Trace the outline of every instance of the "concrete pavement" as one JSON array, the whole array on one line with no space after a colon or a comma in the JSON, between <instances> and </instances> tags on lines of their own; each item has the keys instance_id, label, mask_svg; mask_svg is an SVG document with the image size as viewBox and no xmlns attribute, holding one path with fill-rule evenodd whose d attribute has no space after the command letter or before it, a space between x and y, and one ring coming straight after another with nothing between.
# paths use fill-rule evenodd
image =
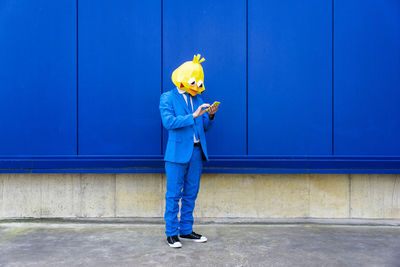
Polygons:
<instances>
[{"instance_id":1,"label":"concrete pavement","mask_svg":"<svg viewBox=\"0 0 400 267\"><path fill-rule=\"evenodd\" d=\"M209 242L202 244L184 242L182 249L172 249L166 245L163 234L164 228L161 224L100 223L92 222L84 223L6 222L0 222L0 266L400 266L400 226L353 226L297 224L288 225L270 224L205 224L196 226L195 231L208 236Z\"/></svg>"}]
</instances>

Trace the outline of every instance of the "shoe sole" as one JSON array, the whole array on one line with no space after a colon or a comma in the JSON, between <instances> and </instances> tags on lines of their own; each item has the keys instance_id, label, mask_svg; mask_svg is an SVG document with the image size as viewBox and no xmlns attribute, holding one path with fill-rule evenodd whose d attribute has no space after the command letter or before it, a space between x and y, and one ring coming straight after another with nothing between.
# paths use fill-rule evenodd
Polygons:
<instances>
[{"instance_id":1,"label":"shoe sole","mask_svg":"<svg viewBox=\"0 0 400 267\"><path fill-rule=\"evenodd\" d=\"M203 243L207 242L207 239L203 240L197 239L192 239L184 238L180 237L181 240L184 241L189 241L199 243Z\"/></svg>"},{"instance_id":2,"label":"shoe sole","mask_svg":"<svg viewBox=\"0 0 400 267\"><path fill-rule=\"evenodd\" d=\"M170 247L175 248L181 248L182 246L182 244L178 244L178 245L171 244L167 242L166 242Z\"/></svg>"}]
</instances>

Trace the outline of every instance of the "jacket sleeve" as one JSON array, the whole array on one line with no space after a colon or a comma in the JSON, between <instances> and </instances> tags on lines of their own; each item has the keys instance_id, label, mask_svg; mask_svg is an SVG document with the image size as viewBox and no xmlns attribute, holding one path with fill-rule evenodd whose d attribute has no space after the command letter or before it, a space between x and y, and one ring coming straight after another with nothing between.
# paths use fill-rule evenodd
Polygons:
<instances>
[{"instance_id":1,"label":"jacket sleeve","mask_svg":"<svg viewBox=\"0 0 400 267\"><path fill-rule=\"evenodd\" d=\"M213 125L215 120L210 120L209 117L208 112L207 112L202 115L203 123L204 132L206 132L211 129L211 128ZM199 96L199 103L200 101L199 105L203 104L204 103L202 99Z\"/></svg>"},{"instance_id":2,"label":"jacket sleeve","mask_svg":"<svg viewBox=\"0 0 400 267\"><path fill-rule=\"evenodd\" d=\"M162 94L160 98L160 102L159 106L162 122L164 127L168 130L170 130L189 126L194 124L193 114L189 114L184 116L178 115L180 116L175 116L175 115L172 104L167 94Z\"/></svg>"},{"instance_id":3,"label":"jacket sleeve","mask_svg":"<svg viewBox=\"0 0 400 267\"><path fill-rule=\"evenodd\" d=\"M209 129L210 130L214 123L215 119L211 120L209 118L208 113L204 113L206 114L203 114L203 122L204 130L206 133Z\"/></svg>"}]
</instances>

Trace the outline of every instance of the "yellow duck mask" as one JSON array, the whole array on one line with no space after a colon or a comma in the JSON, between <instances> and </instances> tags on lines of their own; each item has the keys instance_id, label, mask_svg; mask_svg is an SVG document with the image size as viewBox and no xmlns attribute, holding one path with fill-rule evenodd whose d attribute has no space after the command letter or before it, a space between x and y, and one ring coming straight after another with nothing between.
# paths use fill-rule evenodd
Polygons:
<instances>
[{"instance_id":1,"label":"yellow duck mask","mask_svg":"<svg viewBox=\"0 0 400 267\"><path fill-rule=\"evenodd\" d=\"M176 87L185 91L189 93L190 95L195 96L196 94L200 94L205 90L204 85L204 76L203 69L200 63L204 62L205 60L204 58L200 59L200 54L194 56L192 61L188 61L184 63L173 71L171 78Z\"/></svg>"}]
</instances>

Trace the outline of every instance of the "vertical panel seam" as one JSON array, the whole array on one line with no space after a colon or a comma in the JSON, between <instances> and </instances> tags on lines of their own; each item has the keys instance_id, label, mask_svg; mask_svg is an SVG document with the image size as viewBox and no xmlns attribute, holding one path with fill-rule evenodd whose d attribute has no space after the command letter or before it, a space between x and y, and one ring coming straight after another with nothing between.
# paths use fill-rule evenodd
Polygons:
<instances>
[{"instance_id":1,"label":"vertical panel seam","mask_svg":"<svg viewBox=\"0 0 400 267\"><path fill-rule=\"evenodd\" d=\"M117 177L118 173L117 175L115 172L113 181L114 197L113 199L114 203L114 213L113 211L114 217L117 217L117 208L118 210L117 201Z\"/></svg>"},{"instance_id":2,"label":"vertical panel seam","mask_svg":"<svg viewBox=\"0 0 400 267\"><path fill-rule=\"evenodd\" d=\"M41 176L38 183L39 183L40 198L39 211L39 217L42 218L43 216L43 187L42 189L43 183L43 176L44 176L45 180L48 176L48 175L41 175ZM33 178L33 173L32 175L31 173L29 178Z\"/></svg>"},{"instance_id":3,"label":"vertical panel seam","mask_svg":"<svg viewBox=\"0 0 400 267\"><path fill-rule=\"evenodd\" d=\"M160 173L161 180L160 181L160 195L163 196L165 195L163 191L164 185L164 177L163 173ZM160 202L160 211L159 215L160 217L163 216L163 210L164 204L162 200ZM163 197L162 198L163 200Z\"/></svg>"},{"instance_id":4,"label":"vertical panel seam","mask_svg":"<svg viewBox=\"0 0 400 267\"><path fill-rule=\"evenodd\" d=\"M162 95L163 92L163 0L161 0L161 84L160 89ZM160 152L161 156L163 153L163 128L162 121L160 121L160 129L161 133Z\"/></svg>"},{"instance_id":5,"label":"vertical panel seam","mask_svg":"<svg viewBox=\"0 0 400 267\"><path fill-rule=\"evenodd\" d=\"M246 155L249 155L248 140L249 139L248 134L248 111L249 113L248 106L248 0L246 0Z\"/></svg>"},{"instance_id":6,"label":"vertical panel seam","mask_svg":"<svg viewBox=\"0 0 400 267\"><path fill-rule=\"evenodd\" d=\"M78 42L79 35L78 34L78 0L76 0L76 106L76 154L79 155L79 56L78 51L79 47Z\"/></svg>"},{"instance_id":7,"label":"vertical panel seam","mask_svg":"<svg viewBox=\"0 0 400 267\"><path fill-rule=\"evenodd\" d=\"M6 177L7 179L8 175L2 175L1 178L1 185L2 183L1 191L0 208L0 212L1 216L4 216L5 218L4 213L4 186L5 182L4 181Z\"/></svg>"},{"instance_id":8,"label":"vertical panel seam","mask_svg":"<svg viewBox=\"0 0 400 267\"><path fill-rule=\"evenodd\" d=\"M332 71L332 112L332 135L332 155L334 155L334 0L332 0Z\"/></svg>"},{"instance_id":9,"label":"vertical panel seam","mask_svg":"<svg viewBox=\"0 0 400 267\"><path fill-rule=\"evenodd\" d=\"M307 174L308 180L308 212L307 217L312 217L311 206L311 173L309 173Z\"/></svg>"},{"instance_id":10,"label":"vertical panel seam","mask_svg":"<svg viewBox=\"0 0 400 267\"><path fill-rule=\"evenodd\" d=\"M79 176L79 196L78 200L79 206L79 217L84 217L83 214L83 205L84 197L83 199L84 190L82 186L82 179L85 179L82 177L82 173L80 173Z\"/></svg>"},{"instance_id":11,"label":"vertical panel seam","mask_svg":"<svg viewBox=\"0 0 400 267\"><path fill-rule=\"evenodd\" d=\"M349 190L348 188L349 192L349 218L352 218L352 176L350 173L348 178L349 180Z\"/></svg>"}]
</instances>

